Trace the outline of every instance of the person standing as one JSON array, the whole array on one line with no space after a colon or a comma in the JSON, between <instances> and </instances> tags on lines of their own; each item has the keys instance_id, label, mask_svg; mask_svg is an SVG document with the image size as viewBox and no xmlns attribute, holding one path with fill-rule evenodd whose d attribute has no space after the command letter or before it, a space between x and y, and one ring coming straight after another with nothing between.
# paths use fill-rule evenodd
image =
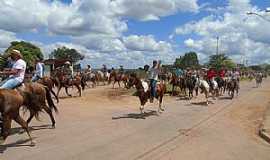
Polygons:
<instances>
[{"instance_id":1,"label":"person standing","mask_svg":"<svg viewBox=\"0 0 270 160\"><path fill-rule=\"evenodd\" d=\"M26 62L22 59L23 57L20 51L15 49L13 49L10 54L12 61L14 61L14 64L13 64L11 69L7 69L0 73L8 76L9 74L9 78L8 78L0 83L0 88L3 89L13 89L17 87L18 86L23 83L26 69Z\"/></svg>"}]
</instances>

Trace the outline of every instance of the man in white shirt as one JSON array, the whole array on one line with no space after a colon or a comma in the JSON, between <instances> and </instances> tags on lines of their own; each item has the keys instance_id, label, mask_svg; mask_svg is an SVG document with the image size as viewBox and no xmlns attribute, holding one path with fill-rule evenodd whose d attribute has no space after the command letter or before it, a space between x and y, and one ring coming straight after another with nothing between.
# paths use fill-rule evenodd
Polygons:
<instances>
[{"instance_id":1,"label":"man in white shirt","mask_svg":"<svg viewBox=\"0 0 270 160\"><path fill-rule=\"evenodd\" d=\"M33 77L32 78L32 82L35 82L42 78L44 75L43 76L44 72L44 68L43 65L42 60L38 58L39 59L36 59L35 73Z\"/></svg>"},{"instance_id":2,"label":"man in white shirt","mask_svg":"<svg viewBox=\"0 0 270 160\"><path fill-rule=\"evenodd\" d=\"M155 59L153 62L153 66L149 69L148 76L149 81L150 79L150 86L151 94L150 101L152 104L154 97L156 97L156 85L158 80L158 76L160 72L160 60L158 63Z\"/></svg>"},{"instance_id":3,"label":"man in white shirt","mask_svg":"<svg viewBox=\"0 0 270 160\"><path fill-rule=\"evenodd\" d=\"M0 89L13 89L20 85L22 83L23 83L24 78L25 74L26 66L26 62L22 59L23 57L19 50L17 50L13 49L10 54L11 58L14 62L11 69L4 70L1 74L8 75L10 75L9 78L8 78L0 83Z\"/></svg>"}]
</instances>

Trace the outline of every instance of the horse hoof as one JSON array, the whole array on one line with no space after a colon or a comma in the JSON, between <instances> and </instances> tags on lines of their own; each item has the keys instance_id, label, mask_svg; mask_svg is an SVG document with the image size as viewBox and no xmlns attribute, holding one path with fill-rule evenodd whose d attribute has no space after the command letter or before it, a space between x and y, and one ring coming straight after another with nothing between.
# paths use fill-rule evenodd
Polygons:
<instances>
[{"instance_id":1,"label":"horse hoof","mask_svg":"<svg viewBox=\"0 0 270 160\"><path fill-rule=\"evenodd\" d=\"M55 129L55 125L52 125L51 129Z\"/></svg>"},{"instance_id":2,"label":"horse hoof","mask_svg":"<svg viewBox=\"0 0 270 160\"><path fill-rule=\"evenodd\" d=\"M37 144L33 141L31 141L30 146L33 147Z\"/></svg>"},{"instance_id":3,"label":"horse hoof","mask_svg":"<svg viewBox=\"0 0 270 160\"><path fill-rule=\"evenodd\" d=\"M5 141L3 137L1 135L0 140L0 144L4 144Z\"/></svg>"}]
</instances>

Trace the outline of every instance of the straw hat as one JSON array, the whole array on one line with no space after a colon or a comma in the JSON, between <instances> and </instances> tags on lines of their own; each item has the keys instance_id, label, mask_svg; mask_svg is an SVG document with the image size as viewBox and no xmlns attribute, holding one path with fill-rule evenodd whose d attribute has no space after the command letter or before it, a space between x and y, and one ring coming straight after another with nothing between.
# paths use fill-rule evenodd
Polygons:
<instances>
[{"instance_id":1,"label":"straw hat","mask_svg":"<svg viewBox=\"0 0 270 160\"><path fill-rule=\"evenodd\" d=\"M15 49L14 49L10 51L10 55L14 55L19 57L22 58L23 57L20 51Z\"/></svg>"}]
</instances>

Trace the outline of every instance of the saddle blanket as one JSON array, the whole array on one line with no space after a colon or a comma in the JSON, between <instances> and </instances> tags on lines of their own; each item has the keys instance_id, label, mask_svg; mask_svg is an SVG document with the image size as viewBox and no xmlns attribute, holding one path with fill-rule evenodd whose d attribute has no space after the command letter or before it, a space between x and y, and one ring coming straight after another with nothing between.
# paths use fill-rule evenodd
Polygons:
<instances>
[{"instance_id":1,"label":"saddle blanket","mask_svg":"<svg viewBox=\"0 0 270 160\"><path fill-rule=\"evenodd\" d=\"M141 80L143 88L144 88L144 92L147 92L149 90L149 86L148 83L142 80Z\"/></svg>"}]
</instances>

